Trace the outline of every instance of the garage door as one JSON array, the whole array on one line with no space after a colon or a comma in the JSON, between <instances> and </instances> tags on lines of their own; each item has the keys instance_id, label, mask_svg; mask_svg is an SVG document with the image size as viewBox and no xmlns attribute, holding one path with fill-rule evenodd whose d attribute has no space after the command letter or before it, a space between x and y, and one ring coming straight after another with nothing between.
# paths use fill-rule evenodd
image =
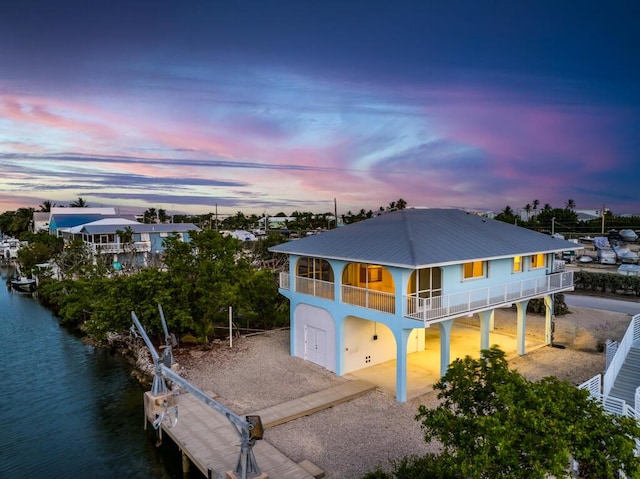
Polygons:
<instances>
[{"instance_id":1,"label":"garage door","mask_svg":"<svg viewBox=\"0 0 640 479\"><path fill-rule=\"evenodd\" d=\"M305 352L304 359L327 368L326 361L326 331L309 325L305 325Z\"/></svg>"}]
</instances>

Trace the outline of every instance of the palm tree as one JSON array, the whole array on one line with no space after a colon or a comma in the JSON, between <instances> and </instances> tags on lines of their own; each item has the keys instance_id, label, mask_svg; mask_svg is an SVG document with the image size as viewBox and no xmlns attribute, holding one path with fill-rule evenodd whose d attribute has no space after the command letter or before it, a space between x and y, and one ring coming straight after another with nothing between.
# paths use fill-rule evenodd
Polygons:
<instances>
[{"instance_id":1,"label":"palm tree","mask_svg":"<svg viewBox=\"0 0 640 479\"><path fill-rule=\"evenodd\" d=\"M574 200L572 199L568 199L566 203L565 202L566 209L573 210L575 209L576 205Z\"/></svg>"},{"instance_id":2,"label":"palm tree","mask_svg":"<svg viewBox=\"0 0 640 479\"><path fill-rule=\"evenodd\" d=\"M534 199L533 202L533 206L534 214L538 213L537 212L538 207L540 203L541 202L537 199Z\"/></svg>"},{"instance_id":3,"label":"palm tree","mask_svg":"<svg viewBox=\"0 0 640 479\"><path fill-rule=\"evenodd\" d=\"M70 206L71 207L78 208L87 207L89 206L87 202L81 197L78 197L78 199L71 203Z\"/></svg>"},{"instance_id":4,"label":"palm tree","mask_svg":"<svg viewBox=\"0 0 640 479\"><path fill-rule=\"evenodd\" d=\"M19 238L20 234L30 229L32 219L34 211L34 208L20 208L15 211L10 227L9 232L13 237Z\"/></svg>"},{"instance_id":5,"label":"palm tree","mask_svg":"<svg viewBox=\"0 0 640 479\"><path fill-rule=\"evenodd\" d=\"M396 205L397 209L400 210L405 209L407 205L407 202L403 199L401 198L397 200Z\"/></svg>"},{"instance_id":6,"label":"palm tree","mask_svg":"<svg viewBox=\"0 0 640 479\"><path fill-rule=\"evenodd\" d=\"M143 223L147 224L156 222L157 214L156 209L154 208L148 208L143 214Z\"/></svg>"},{"instance_id":7,"label":"palm tree","mask_svg":"<svg viewBox=\"0 0 640 479\"><path fill-rule=\"evenodd\" d=\"M531 204L529 203L527 203L524 207L524 209L527 215L527 220L529 220L530 215L532 208Z\"/></svg>"},{"instance_id":8,"label":"palm tree","mask_svg":"<svg viewBox=\"0 0 640 479\"><path fill-rule=\"evenodd\" d=\"M56 206L54 202L53 204L52 202L48 200L46 201L45 201L39 206L40 210L38 211L43 212L51 212L51 208Z\"/></svg>"}]
</instances>

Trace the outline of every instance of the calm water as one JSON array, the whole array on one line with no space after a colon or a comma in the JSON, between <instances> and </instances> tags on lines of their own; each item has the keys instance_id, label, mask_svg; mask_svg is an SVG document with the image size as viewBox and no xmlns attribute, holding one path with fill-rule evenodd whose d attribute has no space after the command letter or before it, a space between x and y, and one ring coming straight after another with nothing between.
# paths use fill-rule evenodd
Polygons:
<instances>
[{"instance_id":1,"label":"calm water","mask_svg":"<svg viewBox=\"0 0 640 479\"><path fill-rule=\"evenodd\" d=\"M129 376L130 366L120 358L105 351L83 344L79 338L67 332L49 312L30 297L8 291L3 278L0 288L0 478L73 478L80 477L103 478L182 478L179 453L168 438L160 448L155 448L155 433L151 426L145 433L142 401L143 389Z\"/></svg>"}]
</instances>

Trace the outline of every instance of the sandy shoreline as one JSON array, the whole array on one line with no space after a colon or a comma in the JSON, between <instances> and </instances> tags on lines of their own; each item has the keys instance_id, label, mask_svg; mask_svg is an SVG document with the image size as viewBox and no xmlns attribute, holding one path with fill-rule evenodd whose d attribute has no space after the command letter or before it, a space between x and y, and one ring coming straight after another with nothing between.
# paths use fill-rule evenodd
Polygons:
<instances>
[{"instance_id":1,"label":"sandy shoreline","mask_svg":"<svg viewBox=\"0 0 640 479\"><path fill-rule=\"evenodd\" d=\"M265 435L266 439L294 461L310 460L326 472L327 479L356 478L380 465L386 468L390 460L413 454L423 454L436 446L425 444L418 424L414 419L419 405L435 406L437 400L433 391L402 404L378 390L360 398L268 430ZM233 349L221 342L206 350L177 350L175 354L181 368L181 374L203 390L215 392L221 402L241 415L336 385L347 380L321 368L289 355L289 330L278 330L254 336L234 339ZM555 342L564 345L565 349L543 347L511 359L509 364L532 381L552 375L576 385L603 371L605 363L605 354L598 351L598 344L610 339L619 341L628 327L630 316L626 314L578 308L572 308L573 313L556 318ZM495 326L498 332L515 333L515 311L499 309L496 313ZM527 316L527 335L544 338L544 315Z\"/></svg>"}]
</instances>

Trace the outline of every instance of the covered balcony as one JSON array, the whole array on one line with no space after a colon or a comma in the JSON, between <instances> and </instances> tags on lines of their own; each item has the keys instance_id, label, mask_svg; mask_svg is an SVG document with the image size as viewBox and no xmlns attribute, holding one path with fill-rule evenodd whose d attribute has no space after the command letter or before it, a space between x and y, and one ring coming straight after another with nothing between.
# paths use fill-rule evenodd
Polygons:
<instances>
[{"instance_id":1,"label":"covered balcony","mask_svg":"<svg viewBox=\"0 0 640 479\"><path fill-rule=\"evenodd\" d=\"M117 242L103 243L99 243L85 242L89 247L93 254L115 254L129 252L151 252L151 241L138 241L130 245Z\"/></svg>"},{"instance_id":2,"label":"covered balcony","mask_svg":"<svg viewBox=\"0 0 640 479\"><path fill-rule=\"evenodd\" d=\"M562 291L572 290L574 285L573 270L564 272L554 273L537 278L498 285L429 298L421 298L411 295L405 297L406 310L404 316L427 323L446 318L458 317L524 300Z\"/></svg>"},{"instance_id":3,"label":"covered balcony","mask_svg":"<svg viewBox=\"0 0 640 479\"><path fill-rule=\"evenodd\" d=\"M436 296L422 299L415 294L406 295L404 302L406 309L403 313L404 317L421 321L426 324L447 318L458 317L524 300L558 292L572 290L574 286L573 270L549 274L541 277L482 288L446 295ZM395 294L342 284L341 288L342 302L395 315ZM302 293L333 300L334 296L333 283L315 279L296 277L296 291ZM280 273L280 288L290 290L289 273Z\"/></svg>"}]
</instances>

